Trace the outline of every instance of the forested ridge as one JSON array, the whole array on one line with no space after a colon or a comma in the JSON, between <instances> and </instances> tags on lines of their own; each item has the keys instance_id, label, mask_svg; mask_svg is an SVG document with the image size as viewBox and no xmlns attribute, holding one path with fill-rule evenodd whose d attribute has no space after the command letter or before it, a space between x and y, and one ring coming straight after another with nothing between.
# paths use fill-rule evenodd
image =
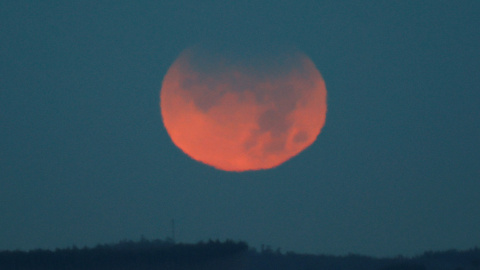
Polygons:
<instances>
[{"instance_id":1,"label":"forested ridge","mask_svg":"<svg viewBox=\"0 0 480 270\"><path fill-rule=\"evenodd\" d=\"M237 242L229 240L223 242L217 241L200 242L195 244L174 243L170 240L147 240L143 238L139 241L124 241L114 244L107 244L81 248L73 247L53 250L7 251L0 251L0 269L5 270L13 269L18 270L42 269L49 270L63 269L82 270L107 270L111 269L122 270L164 269L181 270L226 270L230 269L241 270L319 270L326 269L351 270L480 270L480 249L476 247L472 249L461 251L453 250L433 252L429 251L414 257L377 258L353 254L342 256L302 254L291 252L283 253L279 250L264 247L259 251L249 247L245 242Z\"/></svg>"}]
</instances>

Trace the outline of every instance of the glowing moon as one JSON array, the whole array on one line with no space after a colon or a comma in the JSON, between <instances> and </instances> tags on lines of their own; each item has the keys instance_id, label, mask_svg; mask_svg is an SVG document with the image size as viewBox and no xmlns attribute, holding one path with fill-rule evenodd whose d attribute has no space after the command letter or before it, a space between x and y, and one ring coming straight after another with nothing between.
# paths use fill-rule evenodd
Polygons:
<instances>
[{"instance_id":1,"label":"glowing moon","mask_svg":"<svg viewBox=\"0 0 480 270\"><path fill-rule=\"evenodd\" d=\"M160 106L164 125L174 144L193 159L225 171L242 171L266 169L276 167L301 152L315 141L325 123L327 107L326 101L327 93L324 80L312 61L304 54L297 51L268 54L267 56L257 55L249 55L246 60L234 54L210 53L192 48L184 51L172 65L164 78L160 95Z\"/></svg>"}]
</instances>

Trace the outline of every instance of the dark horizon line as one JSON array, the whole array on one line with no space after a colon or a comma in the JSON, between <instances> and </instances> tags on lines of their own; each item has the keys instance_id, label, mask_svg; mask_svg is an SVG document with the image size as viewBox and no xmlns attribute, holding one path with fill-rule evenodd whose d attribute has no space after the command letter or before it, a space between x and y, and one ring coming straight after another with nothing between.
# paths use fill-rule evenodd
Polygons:
<instances>
[{"instance_id":1,"label":"dark horizon line","mask_svg":"<svg viewBox=\"0 0 480 270\"><path fill-rule=\"evenodd\" d=\"M92 250L106 248L121 250L124 246L123 250L146 249L147 245L156 248L163 247L161 248L182 247L190 247L209 244L231 244L244 245L252 252L262 254L291 255L321 256L334 257L339 258L352 256L365 257L376 259L396 259L401 258L410 259L430 255L453 252L480 252L480 247L476 245L470 248L462 249L453 248L433 250L426 250L418 254L408 256L408 255L399 254L394 256L377 256L351 252L341 255L336 255L324 253L301 253L294 251L283 251L278 247L273 249L270 245L264 244L261 245L260 250L251 246L245 241L241 240L225 239L224 240L216 239L201 240L195 243L181 242L177 242L170 237L166 237L163 239L148 239L142 234L138 240L134 240L124 239L116 242L108 243L99 243L92 246L85 245L79 248L76 244L64 247L58 247L53 249L47 248L18 249L0 249L0 253L9 253L13 252L18 253L49 252L59 252L75 250Z\"/></svg>"}]
</instances>

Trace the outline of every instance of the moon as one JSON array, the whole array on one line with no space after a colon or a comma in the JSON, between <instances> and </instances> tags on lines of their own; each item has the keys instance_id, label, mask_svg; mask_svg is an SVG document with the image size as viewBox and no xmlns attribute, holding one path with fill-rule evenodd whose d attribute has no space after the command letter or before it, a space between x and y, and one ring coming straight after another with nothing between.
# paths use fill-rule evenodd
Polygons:
<instances>
[{"instance_id":1,"label":"moon","mask_svg":"<svg viewBox=\"0 0 480 270\"><path fill-rule=\"evenodd\" d=\"M239 50L217 50L193 47L183 51L170 67L165 75L160 92L160 107L164 125L173 143L191 158L220 170L241 172L274 168L297 155L312 144L317 138L325 123L327 108L327 91L323 78L310 58L299 50L266 50L254 52L243 49Z\"/></svg>"}]
</instances>

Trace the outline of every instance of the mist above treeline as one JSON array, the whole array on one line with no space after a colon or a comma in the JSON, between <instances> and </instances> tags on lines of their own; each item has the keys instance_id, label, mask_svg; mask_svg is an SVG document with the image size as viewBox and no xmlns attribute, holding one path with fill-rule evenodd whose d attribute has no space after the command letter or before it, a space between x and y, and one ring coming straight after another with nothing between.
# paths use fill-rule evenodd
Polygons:
<instances>
[{"instance_id":1,"label":"mist above treeline","mask_svg":"<svg viewBox=\"0 0 480 270\"><path fill-rule=\"evenodd\" d=\"M100 244L94 247L87 247L79 248L75 246L67 248L52 250L45 250L39 249L27 251L0 251L0 269L87 269L91 270L100 269L104 270L113 269L121 270L133 269L140 270L144 269L215 270L242 269L255 270L330 269L361 270L365 269L398 270L404 269L413 270L439 270L448 269L457 270L480 269L480 249L476 247L468 250L428 251L413 257L398 256L394 258L378 258L355 254L350 254L342 256L303 254L292 252L283 252L279 249L262 246L260 250L250 247L245 242L228 240L224 241L211 240L194 244L176 243L171 239L161 240L148 240L142 237L139 241L126 240L113 244Z\"/></svg>"}]
</instances>

